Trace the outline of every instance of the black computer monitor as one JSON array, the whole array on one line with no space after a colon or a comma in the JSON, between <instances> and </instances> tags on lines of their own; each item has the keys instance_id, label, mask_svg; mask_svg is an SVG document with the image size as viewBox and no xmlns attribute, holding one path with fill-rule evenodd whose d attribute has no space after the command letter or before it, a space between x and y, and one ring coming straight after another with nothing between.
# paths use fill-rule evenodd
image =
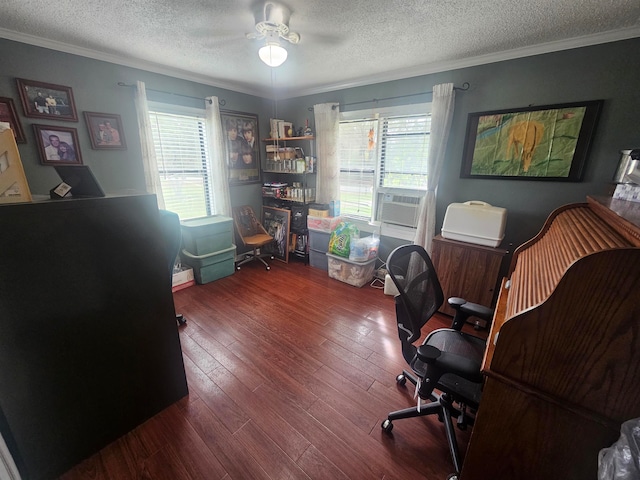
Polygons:
<instances>
[{"instance_id":1,"label":"black computer monitor","mask_svg":"<svg viewBox=\"0 0 640 480\"><path fill-rule=\"evenodd\" d=\"M104 197L105 194L95 177L87 165L59 165L54 167L63 182L71 187L71 197Z\"/></svg>"}]
</instances>

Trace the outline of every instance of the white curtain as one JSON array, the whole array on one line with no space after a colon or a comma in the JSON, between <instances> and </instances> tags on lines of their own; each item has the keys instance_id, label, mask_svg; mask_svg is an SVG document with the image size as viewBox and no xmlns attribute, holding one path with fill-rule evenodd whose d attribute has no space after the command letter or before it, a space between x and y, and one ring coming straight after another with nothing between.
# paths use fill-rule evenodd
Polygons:
<instances>
[{"instance_id":1,"label":"white curtain","mask_svg":"<svg viewBox=\"0 0 640 480\"><path fill-rule=\"evenodd\" d=\"M214 206L213 213L231 217L231 208L230 193L228 179L229 178L228 169L224 154L225 150L218 98L214 96L206 98L206 124L208 147L212 170L212 186L211 184Z\"/></svg>"},{"instance_id":2,"label":"white curtain","mask_svg":"<svg viewBox=\"0 0 640 480\"><path fill-rule=\"evenodd\" d=\"M317 148L316 152L317 158L317 168L316 201L320 203L329 203L330 201L339 199L339 165L337 152L339 135L339 107L331 108L336 104L332 103L314 105L314 112Z\"/></svg>"},{"instance_id":3,"label":"white curtain","mask_svg":"<svg viewBox=\"0 0 640 480\"><path fill-rule=\"evenodd\" d=\"M165 205L162 190L152 134L149 116L148 104L146 94L145 82L137 81L135 95L135 101L142 152L142 158L145 178L146 192L156 194L159 209L164 209Z\"/></svg>"},{"instance_id":4,"label":"white curtain","mask_svg":"<svg viewBox=\"0 0 640 480\"><path fill-rule=\"evenodd\" d=\"M421 203L417 228L414 243L423 246L427 252L431 253L432 240L435 234L436 194L436 190L444 161L446 147L453 117L455 93L453 83L434 85L431 118L431 128L427 170L427 192Z\"/></svg>"}]
</instances>

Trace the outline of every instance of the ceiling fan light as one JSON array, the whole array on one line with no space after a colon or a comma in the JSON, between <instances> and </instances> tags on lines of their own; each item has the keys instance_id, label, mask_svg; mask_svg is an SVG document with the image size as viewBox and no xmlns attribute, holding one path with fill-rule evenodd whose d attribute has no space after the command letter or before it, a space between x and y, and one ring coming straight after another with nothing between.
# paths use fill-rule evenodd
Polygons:
<instances>
[{"instance_id":1,"label":"ceiling fan light","mask_svg":"<svg viewBox=\"0 0 640 480\"><path fill-rule=\"evenodd\" d=\"M286 49L277 43L273 43L269 42L264 46L259 49L258 54L261 60L267 65L271 67L277 67L284 63L287 58L288 53Z\"/></svg>"}]
</instances>

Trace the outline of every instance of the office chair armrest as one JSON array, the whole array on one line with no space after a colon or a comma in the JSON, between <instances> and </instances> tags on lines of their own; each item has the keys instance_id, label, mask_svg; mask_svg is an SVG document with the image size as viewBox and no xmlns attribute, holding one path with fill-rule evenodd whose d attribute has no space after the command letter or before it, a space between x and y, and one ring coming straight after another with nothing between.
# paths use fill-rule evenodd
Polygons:
<instances>
[{"instance_id":1,"label":"office chair armrest","mask_svg":"<svg viewBox=\"0 0 640 480\"><path fill-rule=\"evenodd\" d=\"M452 297L447 300L449 304L456 312L452 324L452 328L460 331L464 324L469 318L474 316L484 320L489 323L493 320L494 310L482 305L466 301L465 299L457 297Z\"/></svg>"}]
</instances>

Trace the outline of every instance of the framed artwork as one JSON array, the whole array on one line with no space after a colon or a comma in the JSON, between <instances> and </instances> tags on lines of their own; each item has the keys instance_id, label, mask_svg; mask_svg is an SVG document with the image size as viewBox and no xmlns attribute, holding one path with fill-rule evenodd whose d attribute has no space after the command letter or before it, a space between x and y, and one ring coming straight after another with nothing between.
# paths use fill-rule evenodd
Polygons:
<instances>
[{"instance_id":1,"label":"framed artwork","mask_svg":"<svg viewBox=\"0 0 640 480\"><path fill-rule=\"evenodd\" d=\"M39 149L41 164L46 165L79 165L83 163L81 156L77 132L76 128L71 128L47 125L40 125L34 124L33 127Z\"/></svg>"},{"instance_id":2,"label":"framed artwork","mask_svg":"<svg viewBox=\"0 0 640 480\"><path fill-rule=\"evenodd\" d=\"M116 149L121 150L126 150L126 143L120 115L85 111L84 115L90 137L92 148L99 150L112 150Z\"/></svg>"},{"instance_id":3,"label":"framed artwork","mask_svg":"<svg viewBox=\"0 0 640 480\"><path fill-rule=\"evenodd\" d=\"M21 161L14 134L9 130L0 131L0 204L20 202L30 202L32 198Z\"/></svg>"},{"instance_id":4,"label":"framed artwork","mask_svg":"<svg viewBox=\"0 0 640 480\"><path fill-rule=\"evenodd\" d=\"M532 180L581 181L585 163L601 109L603 104L602 100L561 104L473 113L469 113L461 172L462 178L483 178Z\"/></svg>"},{"instance_id":5,"label":"framed artwork","mask_svg":"<svg viewBox=\"0 0 640 480\"><path fill-rule=\"evenodd\" d=\"M290 220L291 212L290 210L267 206L263 206L262 217L262 225L271 236L273 236L275 241L269 245L263 247L264 251L272 254L275 258L284 262L288 262L290 233Z\"/></svg>"},{"instance_id":6,"label":"framed artwork","mask_svg":"<svg viewBox=\"0 0 640 480\"><path fill-rule=\"evenodd\" d=\"M221 120L225 142L226 156L228 167L230 185L257 183L261 181L259 145L258 119L257 115L228 111L221 111Z\"/></svg>"},{"instance_id":7,"label":"framed artwork","mask_svg":"<svg viewBox=\"0 0 640 480\"><path fill-rule=\"evenodd\" d=\"M16 79L25 116L36 118L44 118L67 121L78 121L76 109L72 91L70 87L22 79Z\"/></svg>"},{"instance_id":8,"label":"framed artwork","mask_svg":"<svg viewBox=\"0 0 640 480\"><path fill-rule=\"evenodd\" d=\"M17 143L26 143L26 139L17 115L14 104L13 99L6 97L0 97L0 122L5 122L9 124L14 133L15 139Z\"/></svg>"}]
</instances>

